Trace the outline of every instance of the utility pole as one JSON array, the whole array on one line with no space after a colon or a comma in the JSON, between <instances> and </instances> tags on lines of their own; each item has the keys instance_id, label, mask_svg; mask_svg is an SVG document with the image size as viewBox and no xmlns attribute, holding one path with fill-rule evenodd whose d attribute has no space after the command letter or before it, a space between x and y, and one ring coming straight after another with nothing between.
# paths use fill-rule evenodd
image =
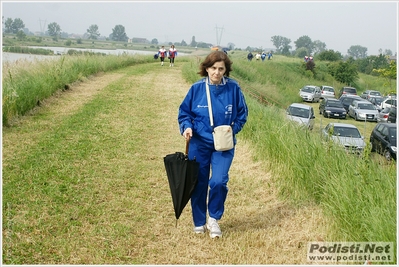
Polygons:
<instances>
[{"instance_id":1,"label":"utility pole","mask_svg":"<svg viewBox=\"0 0 399 267\"><path fill-rule=\"evenodd\" d=\"M216 36L217 46L220 46L222 35L224 29L223 27L221 28L217 27L217 24L216 26ZM219 30L221 30L220 36L219 34Z\"/></svg>"},{"instance_id":2,"label":"utility pole","mask_svg":"<svg viewBox=\"0 0 399 267\"><path fill-rule=\"evenodd\" d=\"M43 26L42 23L43 19L42 21L39 17L40 28L41 34L44 35L45 34L46 20L44 20L44 22Z\"/></svg>"}]
</instances>

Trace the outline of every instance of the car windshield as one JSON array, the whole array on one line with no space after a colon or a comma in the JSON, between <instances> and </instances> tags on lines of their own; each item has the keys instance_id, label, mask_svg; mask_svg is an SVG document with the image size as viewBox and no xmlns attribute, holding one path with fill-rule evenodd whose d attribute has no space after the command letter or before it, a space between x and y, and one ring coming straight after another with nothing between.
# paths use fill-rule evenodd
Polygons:
<instances>
[{"instance_id":1,"label":"car windshield","mask_svg":"<svg viewBox=\"0 0 399 267\"><path fill-rule=\"evenodd\" d=\"M323 90L324 91L334 92L334 89L330 87L324 87Z\"/></svg>"},{"instance_id":2,"label":"car windshield","mask_svg":"<svg viewBox=\"0 0 399 267\"><path fill-rule=\"evenodd\" d=\"M339 127L334 127L334 134L332 135L343 137L361 138L361 136L357 128Z\"/></svg>"},{"instance_id":3,"label":"car windshield","mask_svg":"<svg viewBox=\"0 0 399 267\"><path fill-rule=\"evenodd\" d=\"M378 105L382 103L383 99L381 98L374 98L373 102L374 100L374 103L378 104Z\"/></svg>"},{"instance_id":4,"label":"car windshield","mask_svg":"<svg viewBox=\"0 0 399 267\"><path fill-rule=\"evenodd\" d=\"M293 116L305 118L309 118L309 109L307 109L296 107L290 107L289 110L289 114Z\"/></svg>"},{"instance_id":5,"label":"car windshield","mask_svg":"<svg viewBox=\"0 0 399 267\"><path fill-rule=\"evenodd\" d=\"M330 107L343 108L343 106L340 102L336 101L330 101L329 103L328 101L326 106Z\"/></svg>"},{"instance_id":6,"label":"car windshield","mask_svg":"<svg viewBox=\"0 0 399 267\"><path fill-rule=\"evenodd\" d=\"M346 98L343 99L342 102L347 105L350 105L353 101L355 99L351 98L346 97Z\"/></svg>"},{"instance_id":7,"label":"car windshield","mask_svg":"<svg viewBox=\"0 0 399 267\"><path fill-rule=\"evenodd\" d=\"M370 92L370 95L377 96L381 96L380 92Z\"/></svg>"},{"instance_id":8,"label":"car windshield","mask_svg":"<svg viewBox=\"0 0 399 267\"><path fill-rule=\"evenodd\" d=\"M305 87L301 89L301 91L311 93L312 93L316 90L314 88L306 87Z\"/></svg>"},{"instance_id":9,"label":"car windshield","mask_svg":"<svg viewBox=\"0 0 399 267\"><path fill-rule=\"evenodd\" d=\"M358 106L359 109L370 110L375 110L375 106L370 103L359 103Z\"/></svg>"},{"instance_id":10,"label":"car windshield","mask_svg":"<svg viewBox=\"0 0 399 267\"><path fill-rule=\"evenodd\" d=\"M353 89L346 88L344 91L348 93L356 93L356 91L357 90Z\"/></svg>"}]
</instances>

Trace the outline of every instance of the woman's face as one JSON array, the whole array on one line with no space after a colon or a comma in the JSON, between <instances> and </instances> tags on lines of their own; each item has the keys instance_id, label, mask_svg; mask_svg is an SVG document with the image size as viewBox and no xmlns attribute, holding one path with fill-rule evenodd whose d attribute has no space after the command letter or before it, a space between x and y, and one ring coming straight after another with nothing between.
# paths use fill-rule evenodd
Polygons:
<instances>
[{"instance_id":1,"label":"woman's face","mask_svg":"<svg viewBox=\"0 0 399 267\"><path fill-rule=\"evenodd\" d=\"M206 69L207 72L209 77L212 84L220 84L221 81L226 71L226 69L224 61L217 61L219 62L215 62L214 65Z\"/></svg>"}]
</instances>

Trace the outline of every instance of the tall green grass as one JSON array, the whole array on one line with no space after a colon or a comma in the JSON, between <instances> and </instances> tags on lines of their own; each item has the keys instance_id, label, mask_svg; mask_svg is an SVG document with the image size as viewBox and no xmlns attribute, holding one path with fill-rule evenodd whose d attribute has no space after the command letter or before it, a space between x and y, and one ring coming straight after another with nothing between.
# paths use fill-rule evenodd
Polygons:
<instances>
[{"instance_id":1,"label":"tall green grass","mask_svg":"<svg viewBox=\"0 0 399 267\"><path fill-rule=\"evenodd\" d=\"M68 89L69 84L100 72L104 72L136 64L153 62L153 57L146 55L110 55L106 56L96 55L91 55L69 56L67 55L55 60L45 60L32 63L27 62L25 66L18 66L18 68L11 66L3 68L3 78L2 83L3 89L2 93L3 101L2 105L3 109L3 124L6 125L15 117L22 115L31 110L42 101L52 95L59 90L63 90Z\"/></svg>"},{"instance_id":2,"label":"tall green grass","mask_svg":"<svg viewBox=\"0 0 399 267\"><path fill-rule=\"evenodd\" d=\"M330 234L331 241L353 241L362 242L371 241L396 242L397 207L396 198L396 162L385 164L370 159L370 147L367 148L363 156L348 154L333 143L324 141L318 132L305 130L286 120L284 111L281 107L298 100L296 96L298 88L308 83L323 84L337 84L329 78L325 80L308 79L300 69L300 63L268 62L248 62L238 56L233 62L233 77L237 77L244 92L247 86L254 87L277 100L276 105L265 106L246 94L249 111L248 122L241 133L240 137L251 141L256 152L256 158L267 163L279 187L281 196L297 205L314 204L322 207L326 215L330 218L333 230ZM187 73L196 71L198 66L186 64L185 77L190 83L196 79Z\"/></svg>"}]
</instances>

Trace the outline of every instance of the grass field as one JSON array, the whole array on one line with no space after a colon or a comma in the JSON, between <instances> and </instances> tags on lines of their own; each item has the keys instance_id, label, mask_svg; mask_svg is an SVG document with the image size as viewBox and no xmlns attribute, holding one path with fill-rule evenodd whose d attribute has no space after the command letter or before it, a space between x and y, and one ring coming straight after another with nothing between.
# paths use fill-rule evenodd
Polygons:
<instances>
[{"instance_id":1,"label":"grass field","mask_svg":"<svg viewBox=\"0 0 399 267\"><path fill-rule=\"evenodd\" d=\"M66 77L77 75L79 82L69 84L69 88L41 101L41 105L12 121L12 125L3 128L3 264L294 264L306 264L306 243L312 241L375 241L396 242L396 165L373 159L374 155L367 154L362 158L350 156L330 144L323 146L317 132L303 131L284 121L283 106L287 98L298 99L289 92L298 90L296 80L290 85L288 77L267 81L258 78L259 69L251 68L237 56L232 67L248 69L246 79L237 74L244 91L249 86L276 94L276 89L288 96L281 98L281 105L266 106L246 95L251 116L239 137L239 142L232 168L226 212L221 222L224 238L215 242L207 236L197 236L192 233L191 211L188 205L175 229L175 220L162 159L164 155L184 149L184 141L179 134L176 118L178 106L193 81L197 79L198 58L177 59L175 68L164 67L148 59L86 77L65 68L57 71L67 72ZM270 67L269 75L283 72L276 63ZM324 125L326 121L318 116L317 121ZM76 65L85 69L82 61ZM93 66L92 61L87 61L88 66Z\"/></svg>"}]
</instances>

